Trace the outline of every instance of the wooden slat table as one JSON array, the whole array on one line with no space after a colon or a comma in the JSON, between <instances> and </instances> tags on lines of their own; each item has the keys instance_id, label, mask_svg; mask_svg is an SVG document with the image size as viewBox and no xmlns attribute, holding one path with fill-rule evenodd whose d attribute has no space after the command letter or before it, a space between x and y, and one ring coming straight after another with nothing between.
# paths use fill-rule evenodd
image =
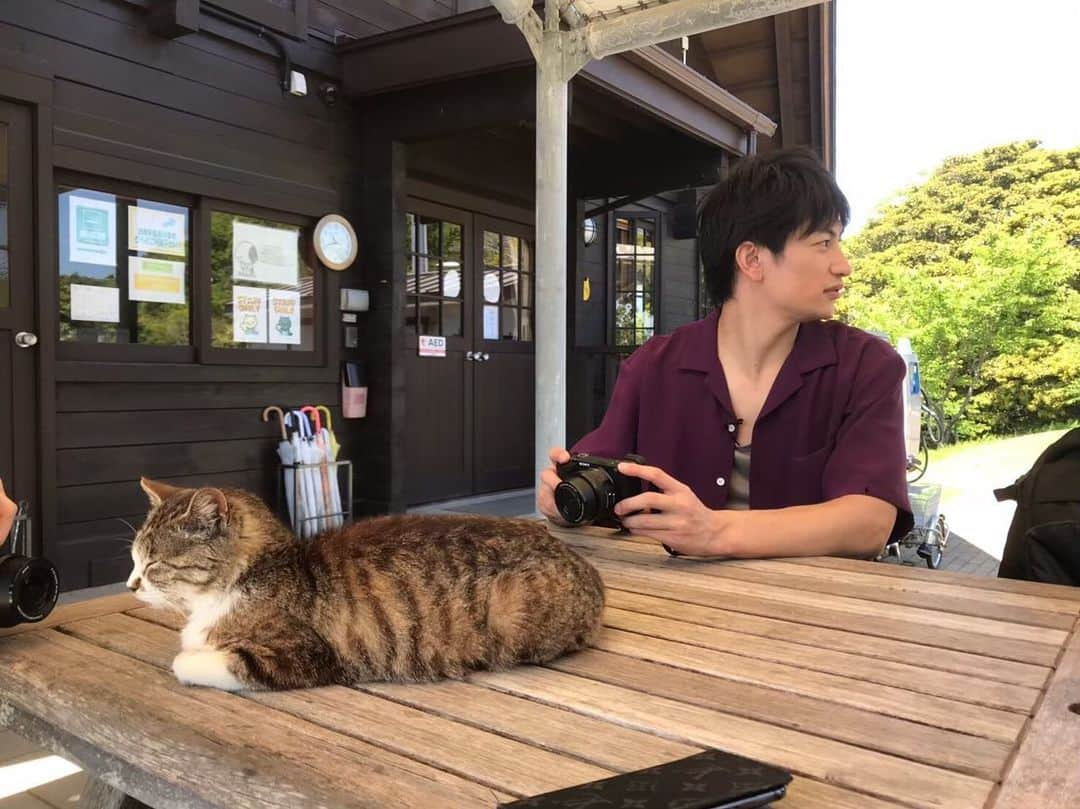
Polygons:
<instances>
[{"instance_id":1,"label":"wooden slat table","mask_svg":"<svg viewBox=\"0 0 1080 809\"><path fill-rule=\"evenodd\" d=\"M103 598L59 609L45 623L2 631L0 641L0 724L81 764L96 780L92 804L125 793L154 807L482 807L671 760L713 745L754 757L796 773L784 809L1015 808L1063 809L1080 805L1080 590L839 559L704 562L669 558L655 545L590 530L557 532L592 560L609 586L605 626L596 648L541 666L423 686L384 685L236 695L177 685L169 669L179 645L175 616L143 607L128 595Z\"/></svg>"}]
</instances>

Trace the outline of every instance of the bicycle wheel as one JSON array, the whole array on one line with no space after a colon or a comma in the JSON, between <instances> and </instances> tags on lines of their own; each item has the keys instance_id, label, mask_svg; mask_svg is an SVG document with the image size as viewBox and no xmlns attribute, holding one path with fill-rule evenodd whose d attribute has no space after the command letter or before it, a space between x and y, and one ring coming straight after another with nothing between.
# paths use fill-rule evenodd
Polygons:
<instances>
[{"instance_id":1,"label":"bicycle wheel","mask_svg":"<svg viewBox=\"0 0 1080 809\"><path fill-rule=\"evenodd\" d=\"M933 448L941 446L945 433L944 415L940 408L929 396L924 393L921 408L921 426L920 430L923 441L928 447Z\"/></svg>"}]
</instances>

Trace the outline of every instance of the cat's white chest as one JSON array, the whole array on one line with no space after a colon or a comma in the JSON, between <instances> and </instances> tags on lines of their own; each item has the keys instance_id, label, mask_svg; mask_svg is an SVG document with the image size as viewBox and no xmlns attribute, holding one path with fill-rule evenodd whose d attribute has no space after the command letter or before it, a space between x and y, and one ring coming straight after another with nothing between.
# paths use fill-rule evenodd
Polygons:
<instances>
[{"instance_id":1,"label":"cat's white chest","mask_svg":"<svg viewBox=\"0 0 1080 809\"><path fill-rule=\"evenodd\" d=\"M201 649L206 645L209 632L218 622L234 608L238 599L235 594L206 596L197 601L193 606L187 622L181 633L181 639L182 649L186 651Z\"/></svg>"}]
</instances>

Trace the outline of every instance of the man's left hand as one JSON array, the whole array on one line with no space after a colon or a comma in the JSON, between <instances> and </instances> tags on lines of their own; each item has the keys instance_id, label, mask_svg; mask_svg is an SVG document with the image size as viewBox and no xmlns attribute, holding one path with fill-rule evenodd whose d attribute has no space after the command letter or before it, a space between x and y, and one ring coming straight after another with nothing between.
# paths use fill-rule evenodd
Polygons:
<instances>
[{"instance_id":1,"label":"man's left hand","mask_svg":"<svg viewBox=\"0 0 1080 809\"><path fill-rule=\"evenodd\" d=\"M730 555L731 543L744 514L738 511L714 510L707 508L687 485L677 480L658 467L622 462L617 469L622 473L648 482L660 490L647 492L624 500L616 505L615 510L625 528L636 534L654 538L680 555L717 557Z\"/></svg>"}]
</instances>

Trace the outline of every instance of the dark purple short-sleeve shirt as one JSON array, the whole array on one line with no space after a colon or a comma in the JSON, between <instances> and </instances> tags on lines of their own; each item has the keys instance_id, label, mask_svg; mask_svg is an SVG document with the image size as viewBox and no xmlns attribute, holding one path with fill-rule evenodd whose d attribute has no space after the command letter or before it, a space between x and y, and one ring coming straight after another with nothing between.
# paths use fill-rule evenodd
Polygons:
<instances>
[{"instance_id":1,"label":"dark purple short-sleeve shirt","mask_svg":"<svg viewBox=\"0 0 1080 809\"><path fill-rule=\"evenodd\" d=\"M886 341L836 321L817 321L801 324L793 349L780 371L754 425L750 488L750 508L765 509L822 503L851 493L873 496L897 506L898 515L890 538L904 536L913 524L906 483L901 391L905 370L904 361ZM726 505L734 455L735 419L725 376L716 352L718 310L706 318L650 340L622 364L612 399L601 425L576 443L573 450L616 458L633 451L691 487L704 504L716 510Z\"/></svg>"}]
</instances>

